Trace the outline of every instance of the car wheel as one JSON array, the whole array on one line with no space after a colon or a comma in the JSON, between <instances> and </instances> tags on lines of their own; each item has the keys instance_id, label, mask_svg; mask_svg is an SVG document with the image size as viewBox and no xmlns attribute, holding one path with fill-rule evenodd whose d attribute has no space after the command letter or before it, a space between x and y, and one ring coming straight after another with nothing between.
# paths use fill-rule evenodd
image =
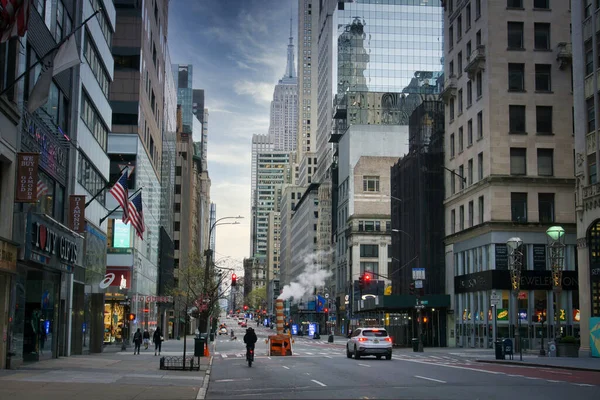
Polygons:
<instances>
[{"instance_id":1,"label":"car wheel","mask_svg":"<svg viewBox=\"0 0 600 400\"><path fill-rule=\"evenodd\" d=\"M354 357L356 360L360 359L360 356L357 350L356 345L354 348Z\"/></svg>"},{"instance_id":2,"label":"car wheel","mask_svg":"<svg viewBox=\"0 0 600 400\"><path fill-rule=\"evenodd\" d=\"M388 355L386 355L386 360L391 360L392 359L392 355L390 354Z\"/></svg>"},{"instance_id":3,"label":"car wheel","mask_svg":"<svg viewBox=\"0 0 600 400\"><path fill-rule=\"evenodd\" d=\"M377 355L376 358L378 360L380 360L382 357L383 356Z\"/></svg>"},{"instance_id":4,"label":"car wheel","mask_svg":"<svg viewBox=\"0 0 600 400\"><path fill-rule=\"evenodd\" d=\"M347 346L346 349L346 354L347 358L352 358L352 354L349 350Z\"/></svg>"}]
</instances>

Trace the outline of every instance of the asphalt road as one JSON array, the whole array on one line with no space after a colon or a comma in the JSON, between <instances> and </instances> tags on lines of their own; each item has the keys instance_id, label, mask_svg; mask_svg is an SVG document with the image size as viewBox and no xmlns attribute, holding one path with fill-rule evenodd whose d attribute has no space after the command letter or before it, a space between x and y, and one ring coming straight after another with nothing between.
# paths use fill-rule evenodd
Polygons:
<instances>
[{"instance_id":1,"label":"asphalt road","mask_svg":"<svg viewBox=\"0 0 600 400\"><path fill-rule=\"evenodd\" d=\"M250 369L245 360L245 347L242 340L244 328L234 327L238 340L232 341L222 336L217 338L207 399L386 399L508 399L512 397L543 400L573 398L600 399L600 373L572 371L549 368L536 368L478 363L471 359L440 352L411 353L406 350L395 351L392 360L378 360L374 358L346 359L344 343L329 344L325 342L298 338L293 346L294 355L286 357L267 357L264 339L274 331L261 328L257 330L259 341L257 345L255 362Z\"/></svg>"}]
</instances>

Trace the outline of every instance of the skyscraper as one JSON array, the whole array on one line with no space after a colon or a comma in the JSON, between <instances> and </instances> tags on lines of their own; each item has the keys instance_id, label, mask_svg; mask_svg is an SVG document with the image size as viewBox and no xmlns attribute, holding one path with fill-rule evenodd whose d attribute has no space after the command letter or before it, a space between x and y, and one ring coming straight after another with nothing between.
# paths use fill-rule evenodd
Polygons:
<instances>
[{"instance_id":1,"label":"skyscraper","mask_svg":"<svg viewBox=\"0 0 600 400\"><path fill-rule=\"evenodd\" d=\"M292 151L296 150L297 140L298 97L298 82L295 69L293 37L292 34L292 24L290 18L290 32L289 43L287 49L287 63L285 73L282 79L280 79L274 90L273 99L271 103L270 118L269 137L273 144L276 151Z\"/></svg>"}]
</instances>

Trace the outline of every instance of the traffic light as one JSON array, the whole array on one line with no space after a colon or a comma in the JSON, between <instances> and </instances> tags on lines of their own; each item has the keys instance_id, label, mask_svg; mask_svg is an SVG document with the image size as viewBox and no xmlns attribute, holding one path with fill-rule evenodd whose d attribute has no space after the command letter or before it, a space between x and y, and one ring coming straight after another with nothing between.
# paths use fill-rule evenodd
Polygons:
<instances>
[{"instance_id":1,"label":"traffic light","mask_svg":"<svg viewBox=\"0 0 600 400\"><path fill-rule=\"evenodd\" d=\"M324 308L324 313L328 313L329 312L328 308Z\"/></svg>"},{"instance_id":2,"label":"traffic light","mask_svg":"<svg viewBox=\"0 0 600 400\"><path fill-rule=\"evenodd\" d=\"M411 296L415 295L415 284L413 281L411 284L410 282L409 289L409 295L411 295Z\"/></svg>"},{"instance_id":3,"label":"traffic light","mask_svg":"<svg viewBox=\"0 0 600 400\"><path fill-rule=\"evenodd\" d=\"M136 318L136 314L130 313L129 313L127 317L128 321L134 321Z\"/></svg>"},{"instance_id":4,"label":"traffic light","mask_svg":"<svg viewBox=\"0 0 600 400\"><path fill-rule=\"evenodd\" d=\"M360 290L364 289L365 282L364 281L364 276L362 275L360 276L359 277L359 288Z\"/></svg>"},{"instance_id":5,"label":"traffic light","mask_svg":"<svg viewBox=\"0 0 600 400\"><path fill-rule=\"evenodd\" d=\"M247 311L248 310L248 306L246 305L243 306L244 311Z\"/></svg>"},{"instance_id":6,"label":"traffic light","mask_svg":"<svg viewBox=\"0 0 600 400\"><path fill-rule=\"evenodd\" d=\"M370 274L366 273L364 275L364 282L365 286L368 286L369 285L371 281L371 277Z\"/></svg>"},{"instance_id":7,"label":"traffic light","mask_svg":"<svg viewBox=\"0 0 600 400\"><path fill-rule=\"evenodd\" d=\"M232 287L237 285L237 277L235 273L233 274L232 275L231 285Z\"/></svg>"}]
</instances>

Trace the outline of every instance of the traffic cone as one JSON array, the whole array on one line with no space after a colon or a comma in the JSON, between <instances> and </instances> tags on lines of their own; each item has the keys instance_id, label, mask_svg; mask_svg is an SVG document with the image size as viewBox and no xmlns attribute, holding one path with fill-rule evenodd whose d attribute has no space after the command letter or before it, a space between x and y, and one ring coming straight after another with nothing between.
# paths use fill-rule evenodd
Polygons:
<instances>
[{"instance_id":1,"label":"traffic cone","mask_svg":"<svg viewBox=\"0 0 600 400\"><path fill-rule=\"evenodd\" d=\"M204 355L205 357L209 357L210 355L209 348L208 350L208 345L206 345L204 351Z\"/></svg>"}]
</instances>

